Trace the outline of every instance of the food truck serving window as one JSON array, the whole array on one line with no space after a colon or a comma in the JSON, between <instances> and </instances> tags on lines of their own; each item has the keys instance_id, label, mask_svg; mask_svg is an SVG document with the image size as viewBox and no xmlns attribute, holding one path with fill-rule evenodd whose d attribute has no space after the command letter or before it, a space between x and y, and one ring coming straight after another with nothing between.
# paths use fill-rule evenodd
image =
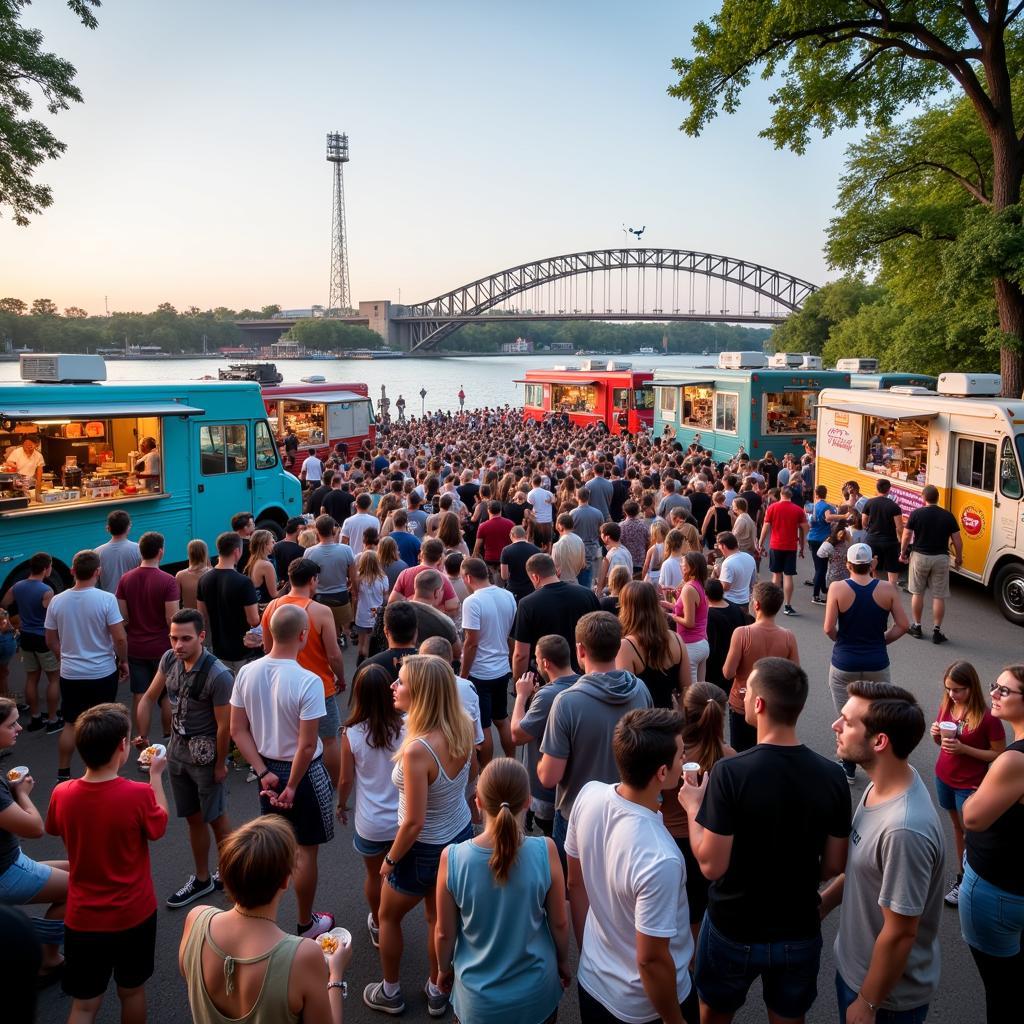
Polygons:
<instances>
[{"instance_id":1,"label":"food truck serving window","mask_svg":"<svg viewBox=\"0 0 1024 1024\"><path fill-rule=\"evenodd\" d=\"M738 406L738 395L734 393L717 392L715 398L715 430L719 431L733 433L737 432Z\"/></svg>"},{"instance_id":2,"label":"food truck serving window","mask_svg":"<svg viewBox=\"0 0 1024 1024\"><path fill-rule=\"evenodd\" d=\"M634 407L638 410L654 410L654 392L652 386L635 388L633 393L634 399Z\"/></svg>"},{"instance_id":3,"label":"food truck serving window","mask_svg":"<svg viewBox=\"0 0 1024 1024\"><path fill-rule=\"evenodd\" d=\"M957 465L956 476L958 485L992 492L995 484L996 444L960 437L957 442Z\"/></svg>"},{"instance_id":4,"label":"food truck serving window","mask_svg":"<svg viewBox=\"0 0 1024 1024\"><path fill-rule=\"evenodd\" d=\"M592 385L576 384L554 384L552 388L552 408L559 411L595 413L597 400L596 388Z\"/></svg>"},{"instance_id":5,"label":"food truck serving window","mask_svg":"<svg viewBox=\"0 0 1024 1024\"><path fill-rule=\"evenodd\" d=\"M281 403L283 414L285 433L290 429L295 435L301 444L322 444L325 439L325 407L322 403L292 400L286 400Z\"/></svg>"},{"instance_id":6,"label":"food truck serving window","mask_svg":"<svg viewBox=\"0 0 1024 1024\"><path fill-rule=\"evenodd\" d=\"M816 404L817 392L808 390L789 391L765 393L763 397L763 433L768 434L796 434L813 433L816 428Z\"/></svg>"},{"instance_id":7,"label":"food truck serving window","mask_svg":"<svg viewBox=\"0 0 1024 1024\"><path fill-rule=\"evenodd\" d=\"M928 431L930 418L914 419L904 419L873 416L866 416L864 468L868 471L923 485L927 481Z\"/></svg>"},{"instance_id":8,"label":"food truck serving window","mask_svg":"<svg viewBox=\"0 0 1024 1024\"><path fill-rule=\"evenodd\" d=\"M627 386L622 388L614 388L612 392L613 408L618 409L625 409L629 408L629 398L630 390Z\"/></svg>"},{"instance_id":9,"label":"food truck serving window","mask_svg":"<svg viewBox=\"0 0 1024 1024\"><path fill-rule=\"evenodd\" d=\"M524 394L524 404L533 407L543 408L543 385L539 384L526 384Z\"/></svg>"},{"instance_id":10,"label":"food truck serving window","mask_svg":"<svg viewBox=\"0 0 1024 1024\"><path fill-rule=\"evenodd\" d=\"M673 419L676 408L676 389L673 387L658 387L659 399L659 408L663 414L669 414Z\"/></svg>"},{"instance_id":11,"label":"food truck serving window","mask_svg":"<svg viewBox=\"0 0 1024 1024\"><path fill-rule=\"evenodd\" d=\"M714 392L712 387L704 385L688 386L683 388L683 409L682 422L688 425L707 428L712 427L713 400Z\"/></svg>"}]
</instances>

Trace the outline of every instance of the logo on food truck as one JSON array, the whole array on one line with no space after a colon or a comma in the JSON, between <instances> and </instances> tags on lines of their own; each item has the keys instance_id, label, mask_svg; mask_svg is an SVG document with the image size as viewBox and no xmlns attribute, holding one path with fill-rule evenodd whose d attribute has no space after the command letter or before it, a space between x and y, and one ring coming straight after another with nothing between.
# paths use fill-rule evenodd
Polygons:
<instances>
[{"instance_id":1,"label":"logo on food truck","mask_svg":"<svg viewBox=\"0 0 1024 1024\"><path fill-rule=\"evenodd\" d=\"M843 428L837 425L828 429L826 436L826 447L834 450L852 453L854 444L852 435L849 430Z\"/></svg>"},{"instance_id":2,"label":"logo on food truck","mask_svg":"<svg viewBox=\"0 0 1024 1024\"><path fill-rule=\"evenodd\" d=\"M960 514L960 523L966 533L972 537L977 537L984 531L985 525L985 520L984 513L979 509L972 505L966 505L962 510Z\"/></svg>"}]
</instances>

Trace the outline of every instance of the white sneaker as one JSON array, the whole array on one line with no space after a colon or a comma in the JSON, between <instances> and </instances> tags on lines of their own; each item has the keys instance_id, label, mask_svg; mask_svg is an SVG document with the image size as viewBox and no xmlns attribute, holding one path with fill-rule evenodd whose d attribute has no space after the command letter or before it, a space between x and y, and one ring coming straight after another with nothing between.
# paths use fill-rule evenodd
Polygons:
<instances>
[{"instance_id":1,"label":"white sneaker","mask_svg":"<svg viewBox=\"0 0 1024 1024\"><path fill-rule=\"evenodd\" d=\"M944 899L945 904L951 907L957 907L959 902L959 895L960 881L956 881L948 893L945 894Z\"/></svg>"},{"instance_id":2,"label":"white sneaker","mask_svg":"<svg viewBox=\"0 0 1024 1024\"><path fill-rule=\"evenodd\" d=\"M314 939L323 934L329 931L334 927L335 921L334 916L328 913L321 913L313 912L310 926L303 930L298 930L297 933L300 937Z\"/></svg>"},{"instance_id":3,"label":"white sneaker","mask_svg":"<svg viewBox=\"0 0 1024 1024\"><path fill-rule=\"evenodd\" d=\"M367 921L367 926L372 945L376 948L379 948L380 930L379 925L375 924L374 923L372 912L368 914Z\"/></svg>"}]
</instances>

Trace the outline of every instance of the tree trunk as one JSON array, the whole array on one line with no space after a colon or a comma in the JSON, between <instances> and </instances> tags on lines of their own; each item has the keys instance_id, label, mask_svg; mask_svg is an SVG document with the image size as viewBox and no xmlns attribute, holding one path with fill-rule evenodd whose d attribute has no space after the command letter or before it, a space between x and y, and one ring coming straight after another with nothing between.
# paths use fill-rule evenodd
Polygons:
<instances>
[{"instance_id":1,"label":"tree trunk","mask_svg":"<svg viewBox=\"0 0 1024 1024\"><path fill-rule=\"evenodd\" d=\"M1017 285L1005 279L995 279L995 292L1001 330L1008 336L1000 349L1000 371L1002 378L1002 396L1012 398L1024 398L1024 353L1020 350L1024 339L1024 294Z\"/></svg>"}]
</instances>

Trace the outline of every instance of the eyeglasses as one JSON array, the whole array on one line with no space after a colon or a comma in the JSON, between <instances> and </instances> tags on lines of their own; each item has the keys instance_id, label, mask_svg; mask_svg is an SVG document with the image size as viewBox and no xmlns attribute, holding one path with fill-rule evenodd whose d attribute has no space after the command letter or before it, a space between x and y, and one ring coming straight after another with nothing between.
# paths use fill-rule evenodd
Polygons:
<instances>
[{"instance_id":1,"label":"eyeglasses","mask_svg":"<svg viewBox=\"0 0 1024 1024\"><path fill-rule=\"evenodd\" d=\"M990 687L990 693L994 696L997 692L1001 698L1005 698L1012 694L1024 696L1024 691L1012 689L998 684L999 683L993 683Z\"/></svg>"}]
</instances>

